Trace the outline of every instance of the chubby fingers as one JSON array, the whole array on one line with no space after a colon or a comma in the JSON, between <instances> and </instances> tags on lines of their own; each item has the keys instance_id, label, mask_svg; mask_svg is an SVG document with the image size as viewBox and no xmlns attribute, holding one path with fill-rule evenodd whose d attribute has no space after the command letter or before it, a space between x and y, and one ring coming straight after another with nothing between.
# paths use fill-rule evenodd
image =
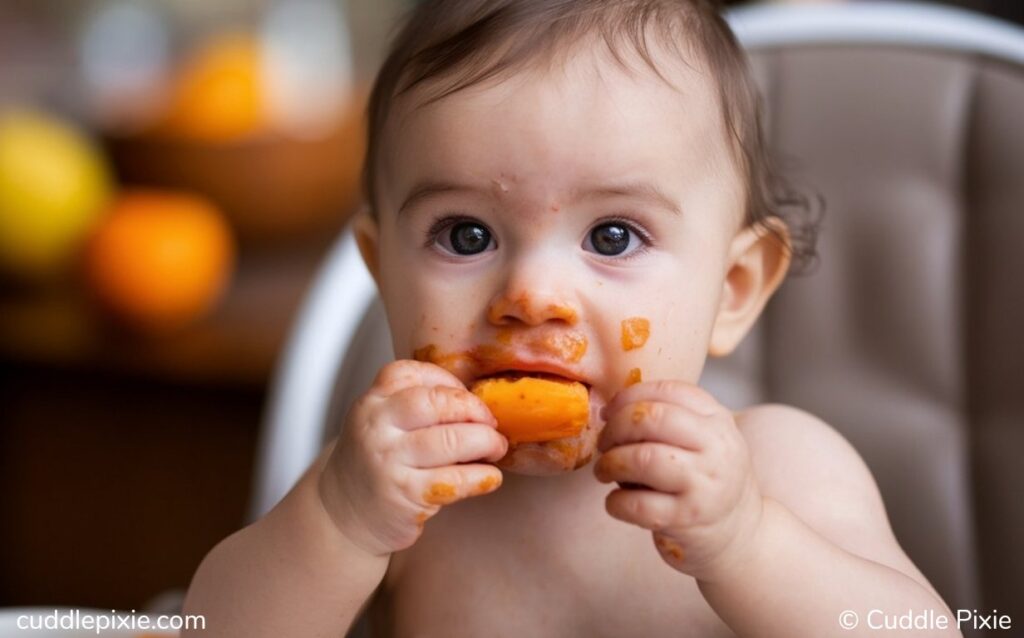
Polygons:
<instances>
[{"instance_id":1,"label":"chubby fingers","mask_svg":"<svg viewBox=\"0 0 1024 638\"><path fill-rule=\"evenodd\" d=\"M408 466L416 468L430 468L482 460L496 462L504 456L508 449L508 440L496 431L492 426L468 423L437 425L417 429L406 434L401 445L401 461Z\"/></svg>"},{"instance_id":2,"label":"chubby fingers","mask_svg":"<svg viewBox=\"0 0 1024 638\"><path fill-rule=\"evenodd\" d=\"M660 442L695 451L703 449L708 433L708 424L703 422L707 417L696 414L692 410L675 404L656 401L638 401L634 403L624 405L608 415L608 419L598 439L597 446L600 451L604 452L616 446L645 441Z\"/></svg>"},{"instance_id":3,"label":"chubby fingers","mask_svg":"<svg viewBox=\"0 0 1024 638\"><path fill-rule=\"evenodd\" d=\"M659 380L655 381L637 383L618 392L602 410L602 418L609 419L618 411L632 403L643 401L673 403L692 410L704 416L712 416L726 409L708 392L695 384L679 380Z\"/></svg>"},{"instance_id":4,"label":"chubby fingers","mask_svg":"<svg viewBox=\"0 0 1024 638\"><path fill-rule=\"evenodd\" d=\"M467 464L423 470L415 470L415 478L413 482L415 493L414 497L424 506L437 506L446 505L470 497L490 493L497 489L502 484L502 473L497 467L485 464Z\"/></svg>"},{"instance_id":5,"label":"chubby fingers","mask_svg":"<svg viewBox=\"0 0 1024 638\"><path fill-rule=\"evenodd\" d=\"M670 495L682 493L690 489L695 472L694 467L698 459L697 453L662 443L643 442L618 446L603 454L595 464L594 472L599 481L639 484Z\"/></svg>"},{"instance_id":6,"label":"chubby fingers","mask_svg":"<svg viewBox=\"0 0 1024 638\"><path fill-rule=\"evenodd\" d=\"M618 489L611 492L606 499L606 509L611 516L618 519L652 531L664 529L672 524L677 514L678 504L673 496L652 490L632 489Z\"/></svg>"},{"instance_id":7,"label":"chubby fingers","mask_svg":"<svg viewBox=\"0 0 1024 638\"><path fill-rule=\"evenodd\" d=\"M483 401L463 387L438 386L416 386L405 388L392 395L389 402L389 419L401 429L410 430L438 424L473 423L485 424L497 428L496 419Z\"/></svg>"},{"instance_id":8,"label":"chubby fingers","mask_svg":"<svg viewBox=\"0 0 1024 638\"><path fill-rule=\"evenodd\" d=\"M386 397L407 388L418 386L443 386L465 389L465 385L452 373L435 364L412 360L403 359L391 362L381 368L371 386L369 392L378 396Z\"/></svg>"}]
</instances>

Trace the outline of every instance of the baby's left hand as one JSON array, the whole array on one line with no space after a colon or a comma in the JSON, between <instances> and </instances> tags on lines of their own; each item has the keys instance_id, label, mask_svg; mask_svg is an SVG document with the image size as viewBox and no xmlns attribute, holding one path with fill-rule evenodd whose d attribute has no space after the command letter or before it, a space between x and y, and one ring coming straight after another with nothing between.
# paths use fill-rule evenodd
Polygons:
<instances>
[{"instance_id":1,"label":"baby's left hand","mask_svg":"<svg viewBox=\"0 0 1024 638\"><path fill-rule=\"evenodd\" d=\"M594 473L601 482L616 481L627 486L609 493L605 506L613 517L653 531L654 542L664 560L674 568L700 579L713 579L718 570L735 567L753 541L761 520L762 498L753 472L747 446L731 413L700 387L681 381L660 381L635 384L618 393L601 413L607 421L597 444L603 454L595 464Z\"/></svg>"}]
</instances>

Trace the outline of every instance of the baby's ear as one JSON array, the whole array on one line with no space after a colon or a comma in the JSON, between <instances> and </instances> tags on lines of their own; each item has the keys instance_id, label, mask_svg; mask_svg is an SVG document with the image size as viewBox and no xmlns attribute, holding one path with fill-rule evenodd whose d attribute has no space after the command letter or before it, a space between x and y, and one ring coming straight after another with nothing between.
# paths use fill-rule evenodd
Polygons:
<instances>
[{"instance_id":1,"label":"baby's ear","mask_svg":"<svg viewBox=\"0 0 1024 638\"><path fill-rule=\"evenodd\" d=\"M379 226L377 221L373 216L368 206L362 206L354 215L351 222L354 236L363 260L379 288L380 283L379 274Z\"/></svg>"},{"instance_id":2,"label":"baby's ear","mask_svg":"<svg viewBox=\"0 0 1024 638\"><path fill-rule=\"evenodd\" d=\"M720 304L711 335L708 352L711 357L725 356L731 353L747 333L762 311L768 300L784 279L791 261L789 233L782 220L772 217L763 221L760 228L751 226L740 230L729 245L728 270L724 281Z\"/></svg>"}]
</instances>

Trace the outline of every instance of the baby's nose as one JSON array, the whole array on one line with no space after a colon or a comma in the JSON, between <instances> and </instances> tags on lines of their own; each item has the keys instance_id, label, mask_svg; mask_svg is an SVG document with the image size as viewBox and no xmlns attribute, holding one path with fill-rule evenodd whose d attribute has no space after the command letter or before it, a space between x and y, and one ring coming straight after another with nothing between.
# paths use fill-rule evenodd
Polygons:
<instances>
[{"instance_id":1,"label":"baby's nose","mask_svg":"<svg viewBox=\"0 0 1024 638\"><path fill-rule=\"evenodd\" d=\"M496 326L505 326L519 322L529 325L540 325L548 321L559 321L571 326L578 322L578 313L572 304L556 296L530 292L520 292L513 294L502 293L488 305L488 322Z\"/></svg>"}]
</instances>

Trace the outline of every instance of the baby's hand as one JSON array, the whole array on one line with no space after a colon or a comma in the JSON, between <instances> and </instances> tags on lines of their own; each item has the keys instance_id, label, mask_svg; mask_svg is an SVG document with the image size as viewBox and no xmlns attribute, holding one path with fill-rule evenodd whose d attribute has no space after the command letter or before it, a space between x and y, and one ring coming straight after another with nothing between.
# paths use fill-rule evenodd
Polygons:
<instances>
[{"instance_id":1,"label":"baby's hand","mask_svg":"<svg viewBox=\"0 0 1024 638\"><path fill-rule=\"evenodd\" d=\"M374 555L385 555L411 546L421 534L424 522L445 505L465 498L491 492L503 482L500 470L490 464L469 462L483 460L495 462L507 453L508 441L496 431L496 421L484 403L467 389L454 375L434 364L400 359L383 367L370 389L350 410L338 441L321 474L319 484L320 497L336 526L348 539Z\"/></svg>"},{"instance_id":2,"label":"baby's hand","mask_svg":"<svg viewBox=\"0 0 1024 638\"><path fill-rule=\"evenodd\" d=\"M757 530L761 516L762 501L746 445L731 414L703 389L683 381L658 381L632 385L616 395L601 413L607 421L597 444L603 454L595 465L595 474L601 482L619 481L625 488L611 491L605 505L611 516L653 531L654 543L665 561L678 570L698 578L712 577L717 568L737 561Z\"/></svg>"}]
</instances>

